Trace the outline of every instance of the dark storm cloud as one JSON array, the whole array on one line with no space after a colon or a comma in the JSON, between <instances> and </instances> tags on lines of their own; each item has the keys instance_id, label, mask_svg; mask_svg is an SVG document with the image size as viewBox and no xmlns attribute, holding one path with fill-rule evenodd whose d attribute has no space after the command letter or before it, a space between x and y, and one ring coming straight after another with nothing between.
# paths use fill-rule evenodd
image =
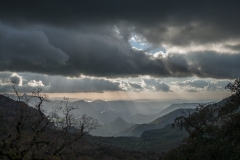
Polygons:
<instances>
[{"instance_id":1,"label":"dark storm cloud","mask_svg":"<svg viewBox=\"0 0 240 160\"><path fill-rule=\"evenodd\" d=\"M239 70L240 68L240 64L239 62L240 58L240 54L230 54L232 55L226 54L219 54L215 52L208 52L206 51L202 53L192 53L187 55L186 58L191 63L189 66L189 70L194 74L197 76L202 77L222 78L239 78L240 76Z\"/></svg>"},{"instance_id":2,"label":"dark storm cloud","mask_svg":"<svg viewBox=\"0 0 240 160\"><path fill-rule=\"evenodd\" d=\"M179 74L177 75L187 76L188 73L189 75L190 76L196 76L205 78L209 77L214 78L232 78L232 79L240 77L239 68L240 70L240 64L239 62L240 58L240 54L220 54L215 52L209 51L206 51L202 52L194 52L187 54L169 54L167 58L163 60L169 65L175 67L174 69L168 69L171 71L172 75ZM185 66L181 69L176 68L176 65L179 64L179 61L183 61L184 60L186 61ZM173 58L177 59L174 62L169 64L169 59L175 59Z\"/></svg>"},{"instance_id":3,"label":"dark storm cloud","mask_svg":"<svg viewBox=\"0 0 240 160\"><path fill-rule=\"evenodd\" d=\"M92 26L84 27L79 32L73 31L61 30L43 27L39 29L43 30L41 35L45 38L36 38L37 43L35 45L34 38L28 38L30 39L25 38L25 35L20 36L16 35L17 41L13 38L5 38L4 36L0 37L1 41L6 43L9 47L1 46L4 50L1 55L2 59L1 60L0 69L7 72L8 70L21 72L26 71L49 74L53 74L75 76L82 74L100 76L129 76L133 75L146 74L168 76L170 75L164 66L163 62L157 59L153 59L147 54L142 51L132 49L129 43L124 40L121 35L117 35L117 32L112 29L114 28L99 27L92 32ZM16 51L19 46L13 46L17 44L27 44L23 46L24 53L21 48ZM39 44L41 47L37 48ZM21 31L26 32L25 30Z\"/></svg>"},{"instance_id":4,"label":"dark storm cloud","mask_svg":"<svg viewBox=\"0 0 240 160\"><path fill-rule=\"evenodd\" d=\"M210 0L212 1L202 0L195 1L189 0L136 0L120 0L122 1L114 0L80 0L62 1L56 0L46 1L37 1L25 0L21 1L15 0L2 0L0 7L0 17L2 21L15 25L24 26L34 24L41 24L68 27L76 27L81 24L101 25L102 24L118 24L121 22L127 22L129 27L130 26L134 27L136 31L145 36L149 41L154 43L165 42L170 42L176 45L187 44L193 41L197 43L205 43L225 40L231 38L239 38L240 30L239 32L240 22L239 20L240 14L238 6L240 6L240 2L236 0L229 1L223 0ZM126 32L130 31L127 29L122 29Z\"/></svg>"},{"instance_id":5,"label":"dark storm cloud","mask_svg":"<svg viewBox=\"0 0 240 160\"><path fill-rule=\"evenodd\" d=\"M240 54L219 54L212 51L194 52L186 54L177 54L170 53L164 56L160 55L156 57L132 48L128 41L132 33L136 33L142 35L147 41L155 46L166 44L170 46L183 46L213 43L223 43L226 41L239 41L240 31L240 20L239 1L218 1L214 0L210 1L170 0L98 0L72 0L67 2L58 0L42 1L35 1L25 0L21 1L13 0L2 0L0 6L0 71L34 72L54 75L75 76L82 74L96 76L106 76L113 77L147 75L165 77L188 77L192 76L222 78L235 78L240 77L239 68ZM238 46L226 44L225 47L238 52Z\"/></svg>"},{"instance_id":6,"label":"dark storm cloud","mask_svg":"<svg viewBox=\"0 0 240 160\"><path fill-rule=\"evenodd\" d=\"M4 63L8 63L15 60L19 60L31 62L37 64L41 64L45 63L49 60L51 61L55 61L58 63L65 63L68 59L68 55L67 55L60 49L55 47L50 44L48 39L46 35L41 31L35 31L17 30L13 28L5 26L0 23L0 46L1 52L0 57L0 61L3 65Z\"/></svg>"},{"instance_id":7,"label":"dark storm cloud","mask_svg":"<svg viewBox=\"0 0 240 160\"><path fill-rule=\"evenodd\" d=\"M239 69L240 67L240 54L221 54L212 51L194 52L183 54L173 53L153 55L146 53L140 50L132 49L129 43L124 40L121 34L114 31L114 28L109 28L103 26L95 29L91 32L93 28L89 27L84 27L78 32L71 30L56 29L49 27L38 27L42 31L35 34L40 33L43 38L36 37L36 43L34 38L29 38L23 34L13 34L16 36L1 36L0 39L3 43L8 42L4 45L0 45L4 51L0 53L1 59L0 70L5 71L13 71L22 72L26 71L31 72L55 75L74 76L78 76L81 74L96 76L103 76L114 77L127 76L148 75L162 77L189 77L193 76L219 78L235 78L240 77ZM31 36L36 32L29 33L25 30L17 29L11 29L17 33L25 33ZM18 44L25 44L23 53L19 48ZM4 32L4 35L9 34Z\"/></svg>"}]
</instances>

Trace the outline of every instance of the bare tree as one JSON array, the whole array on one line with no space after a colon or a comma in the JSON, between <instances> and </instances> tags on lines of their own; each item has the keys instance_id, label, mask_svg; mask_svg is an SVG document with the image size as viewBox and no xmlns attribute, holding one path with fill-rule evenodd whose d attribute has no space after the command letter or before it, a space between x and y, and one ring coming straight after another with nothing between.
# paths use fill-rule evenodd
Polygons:
<instances>
[{"instance_id":1,"label":"bare tree","mask_svg":"<svg viewBox=\"0 0 240 160\"><path fill-rule=\"evenodd\" d=\"M97 127L99 122L91 117L87 117L86 115L80 116L73 114L74 109L75 110L79 108L74 105L70 105L68 98L64 98L62 102L62 106L55 107L51 113L46 114L43 104L43 102L48 102L49 100L45 94L41 94L41 89L39 88L32 91L31 96L22 96L18 90L15 83L11 83L16 96L16 100L12 100L3 96L0 97L0 159L20 160L21 159L70 159L73 154L74 150L73 146L86 134ZM38 99L32 108L28 104L32 98Z\"/></svg>"}]
</instances>

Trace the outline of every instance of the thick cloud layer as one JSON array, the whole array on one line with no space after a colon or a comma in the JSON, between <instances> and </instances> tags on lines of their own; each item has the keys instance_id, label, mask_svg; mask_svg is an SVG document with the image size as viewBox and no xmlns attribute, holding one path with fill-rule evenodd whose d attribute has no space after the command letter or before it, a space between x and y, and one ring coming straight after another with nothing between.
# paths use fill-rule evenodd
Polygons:
<instances>
[{"instance_id":1,"label":"thick cloud layer","mask_svg":"<svg viewBox=\"0 0 240 160\"><path fill-rule=\"evenodd\" d=\"M11 81L17 84L20 91L23 92L31 92L34 88L39 87L43 89L43 92L56 93L63 93L70 92L74 93L81 92L95 92L114 91L118 91L122 90L119 86L119 82L115 82L110 80L97 78L68 78L60 76L46 76L38 74L24 73L17 74L15 73L6 73L8 72L2 73L0 72L0 91L3 92L12 92L13 90L10 84Z\"/></svg>"},{"instance_id":2,"label":"thick cloud layer","mask_svg":"<svg viewBox=\"0 0 240 160\"><path fill-rule=\"evenodd\" d=\"M115 0L82 0L84 1L72 0L67 2L54 0L48 1L35 1L25 0L21 1L13 0L2 0L0 7L0 71L9 71L42 73L50 75L60 75L64 76L77 77L81 74L95 76L116 77L129 76L148 75L158 77L190 77L192 76L218 78L239 78L240 60L240 52L239 48L240 40L240 20L239 1L231 1L215 0L211 1L169 0L123 0L119 1ZM141 50L133 49L129 42L133 34L140 34L152 48L159 47L163 47L167 52L163 54L156 54L152 55ZM159 89L167 91L170 89L163 85ZM137 84L129 83L132 87L141 88Z\"/></svg>"},{"instance_id":3,"label":"thick cloud layer","mask_svg":"<svg viewBox=\"0 0 240 160\"><path fill-rule=\"evenodd\" d=\"M92 77L88 77L72 78L60 76L49 76L40 74L26 73L20 73L0 72L0 92L12 92L13 90L9 82L13 82L18 85L19 90L22 92L31 92L34 88L39 87L43 89L43 92L52 93L67 93L90 92L94 92L117 91L130 91L134 92L147 91L162 92L166 92L170 91L170 87L166 84L162 82L158 79L152 78L141 78L139 77L134 80L128 79L111 79ZM136 79L140 82L135 83Z\"/></svg>"},{"instance_id":4,"label":"thick cloud layer","mask_svg":"<svg viewBox=\"0 0 240 160\"><path fill-rule=\"evenodd\" d=\"M1 2L0 13L2 21L17 25L24 26L30 24L47 24L68 27L75 27L80 24L87 23L94 25L105 24L116 24L122 21L128 22L130 27L133 26L142 34L146 36L151 42L157 42L167 40L175 43L176 44L186 43L193 39L197 42L202 42L221 41L227 38L239 37L240 32L239 29L240 25L239 18L240 14L239 9L240 2L236 0L229 1L223 0L210 0L212 1L202 0L195 1L187 0L133 0L123 0L119 1L115 0L94 0L90 1L86 0L77 1L79 0L63 1L54 0L48 1L36 1L26 0L22 1L12 0L3 0ZM170 32L172 30L175 32Z\"/></svg>"},{"instance_id":5,"label":"thick cloud layer","mask_svg":"<svg viewBox=\"0 0 240 160\"><path fill-rule=\"evenodd\" d=\"M22 61L33 62L31 63L42 64L49 62L47 61L52 61L56 63L65 63L68 59L68 55L67 55L62 51L60 49L53 46L50 43L47 37L42 31L40 31L32 30L34 31L18 30L0 24L0 46L1 52L0 57L2 64L5 63L13 62L14 60L18 61L18 60Z\"/></svg>"},{"instance_id":6,"label":"thick cloud layer","mask_svg":"<svg viewBox=\"0 0 240 160\"><path fill-rule=\"evenodd\" d=\"M31 49L36 48L37 53L33 50L23 50L26 52L10 52L15 46L6 48L1 56L6 58L8 54L12 58L7 61L4 58L0 60L2 63L0 70L26 71L50 74L66 75L73 76L78 76L82 74L98 76L132 76L142 74L146 74L166 76L170 75L164 66L163 62L156 59L151 59L151 56L141 51L132 49L129 43L123 40L123 38L112 29L110 33L104 31L107 29L104 27L102 28L98 28L93 32L88 28L78 33L73 31L60 30L62 31L46 28L41 28L45 33L44 35L48 37L51 49L54 48L62 48L55 50L61 53L49 52L47 50L49 45L43 46L46 52L39 52L38 48L30 45L28 45ZM19 41L17 42L21 44L27 44L32 43L32 39L26 39L25 42ZM65 63L61 64L61 60L68 59ZM38 39L39 44L41 41L47 39ZM6 41L3 36L1 41ZM41 61L45 61L45 63L41 63ZM55 57L55 60L50 58ZM12 44L10 40L9 45ZM64 53L69 55L67 57ZM19 58L15 57L19 56Z\"/></svg>"}]
</instances>

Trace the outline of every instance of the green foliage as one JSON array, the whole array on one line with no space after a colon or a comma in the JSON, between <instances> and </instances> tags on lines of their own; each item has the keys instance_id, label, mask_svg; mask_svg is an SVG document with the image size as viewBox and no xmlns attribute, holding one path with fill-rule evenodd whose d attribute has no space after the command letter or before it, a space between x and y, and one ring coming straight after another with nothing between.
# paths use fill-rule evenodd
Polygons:
<instances>
[{"instance_id":1,"label":"green foliage","mask_svg":"<svg viewBox=\"0 0 240 160\"><path fill-rule=\"evenodd\" d=\"M171 160L192 160L215 159L222 159L235 160L240 159L240 114L239 110L240 104L240 79L236 79L234 83L230 83L225 87L231 90L232 94L226 101L223 105L218 104L204 105L200 105L197 109L197 111L191 114L186 114L175 119L175 124L174 122L173 127L179 127L186 130L189 134L188 138L184 139L184 144L168 152L162 159Z\"/></svg>"}]
</instances>

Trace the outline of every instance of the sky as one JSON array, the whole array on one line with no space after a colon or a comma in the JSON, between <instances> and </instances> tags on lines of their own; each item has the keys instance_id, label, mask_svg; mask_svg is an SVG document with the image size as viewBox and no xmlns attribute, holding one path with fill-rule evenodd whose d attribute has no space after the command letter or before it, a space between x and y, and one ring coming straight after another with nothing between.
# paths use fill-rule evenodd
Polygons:
<instances>
[{"instance_id":1,"label":"sky","mask_svg":"<svg viewBox=\"0 0 240 160\"><path fill-rule=\"evenodd\" d=\"M234 0L195 0L107 0L44 0L40 1L24 0L1 0L0 5L0 93L13 92L8 81L16 81L20 92L28 92L37 87L41 87L43 91L53 98L64 96L69 96L70 98L115 100L120 99L219 99L227 97L230 93L224 88L227 84L240 76L240 18L240 1Z\"/></svg>"}]
</instances>

